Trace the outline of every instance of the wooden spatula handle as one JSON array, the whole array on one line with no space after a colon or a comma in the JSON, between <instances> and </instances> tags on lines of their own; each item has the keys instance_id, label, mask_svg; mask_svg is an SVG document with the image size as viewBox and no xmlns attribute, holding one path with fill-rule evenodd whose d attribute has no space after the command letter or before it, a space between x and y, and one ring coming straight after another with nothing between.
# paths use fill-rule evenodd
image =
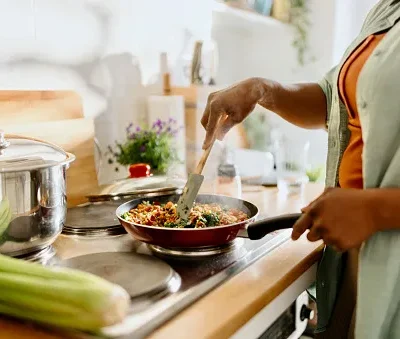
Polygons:
<instances>
[{"instance_id":1,"label":"wooden spatula handle","mask_svg":"<svg viewBox=\"0 0 400 339\"><path fill-rule=\"evenodd\" d=\"M203 169L210 153L216 138L213 138L213 139L209 147L203 151L202 157L201 158L194 172L196 174L202 174Z\"/></svg>"},{"instance_id":2,"label":"wooden spatula handle","mask_svg":"<svg viewBox=\"0 0 400 339\"><path fill-rule=\"evenodd\" d=\"M223 116L221 116L218 121L217 124L214 135L212 137L209 147L204 150L203 153L203 154L194 172L196 174L202 174L202 172L214 144L220 129L221 123L222 119L223 121Z\"/></svg>"}]
</instances>

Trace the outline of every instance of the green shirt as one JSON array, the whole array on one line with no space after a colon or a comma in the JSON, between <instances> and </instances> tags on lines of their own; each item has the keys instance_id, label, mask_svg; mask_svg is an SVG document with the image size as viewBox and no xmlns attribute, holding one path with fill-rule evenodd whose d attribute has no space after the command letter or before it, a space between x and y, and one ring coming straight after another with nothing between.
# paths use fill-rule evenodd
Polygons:
<instances>
[{"instance_id":1,"label":"green shirt","mask_svg":"<svg viewBox=\"0 0 400 339\"><path fill-rule=\"evenodd\" d=\"M343 153L349 142L348 114L344 105L339 96L337 82L340 69L350 54L370 35L382 31L389 30L365 64L359 76L356 97L363 137L363 179L365 188L380 187L400 187L400 24L396 25L400 15L400 1L382 0L369 12L359 35L346 51L340 64L329 72L319 84L326 95L327 102L328 152L326 186L331 187L338 186L338 170ZM400 231L378 232L364 243L360 251L357 306L356 317L356 339L400 338ZM336 299L339 283L343 272L342 255L326 246L317 271L316 293L318 308L318 323L317 332L323 332L328 325Z\"/></svg>"}]
</instances>

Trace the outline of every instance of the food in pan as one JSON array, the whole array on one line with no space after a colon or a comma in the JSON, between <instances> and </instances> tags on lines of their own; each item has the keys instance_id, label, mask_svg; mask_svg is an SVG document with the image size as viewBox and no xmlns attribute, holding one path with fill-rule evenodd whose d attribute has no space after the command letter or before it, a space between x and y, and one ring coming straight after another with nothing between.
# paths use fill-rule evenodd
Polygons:
<instances>
[{"instance_id":1,"label":"food in pan","mask_svg":"<svg viewBox=\"0 0 400 339\"><path fill-rule=\"evenodd\" d=\"M169 202L165 204L160 204L144 201L136 207L125 213L121 217L127 221L142 225L163 227L168 228L202 228L226 225L232 224L243 221L249 218L247 214L238 209L228 207L224 207L216 203L205 204L195 203L192 209L188 220L180 220L176 208L176 204Z\"/></svg>"}]
</instances>

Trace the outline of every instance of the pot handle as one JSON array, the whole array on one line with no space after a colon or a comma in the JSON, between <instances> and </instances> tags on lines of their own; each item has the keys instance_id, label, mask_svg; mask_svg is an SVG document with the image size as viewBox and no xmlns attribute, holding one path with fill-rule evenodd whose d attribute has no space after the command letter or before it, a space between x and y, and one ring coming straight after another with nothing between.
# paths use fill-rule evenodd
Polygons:
<instances>
[{"instance_id":1,"label":"pot handle","mask_svg":"<svg viewBox=\"0 0 400 339\"><path fill-rule=\"evenodd\" d=\"M275 231L279 230L292 228L298 219L301 217L302 213L296 213L292 214L288 214L269 218L260 220L250 224L247 227L247 232L249 239L254 240L258 240L262 238L266 235Z\"/></svg>"}]
</instances>

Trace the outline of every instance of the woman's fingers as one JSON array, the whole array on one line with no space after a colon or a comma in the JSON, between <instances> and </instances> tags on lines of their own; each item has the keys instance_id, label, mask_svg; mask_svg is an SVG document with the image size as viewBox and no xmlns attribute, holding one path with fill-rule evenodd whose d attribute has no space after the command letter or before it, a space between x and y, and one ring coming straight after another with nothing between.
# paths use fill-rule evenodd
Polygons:
<instances>
[{"instance_id":1,"label":"woman's fingers","mask_svg":"<svg viewBox=\"0 0 400 339\"><path fill-rule=\"evenodd\" d=\"M217 107L211 103L209 106L208 119L206 127L206 136L203 145L203 149L205 149L209 147L211 143L214 138L218 125L220 119L223 114L223 112Z\"/></svg>"},{"instance_id":2,"label":"woman's fingers","mask_svg":"<svg viewBox=\"0 0 400 339\"><path fill-rule=\"evenodd\" d=\"M229 130L227 127L230 123L230 117L226 113L219 109L214 109L211 105L206 131L206 135L205 140L203 144L203 149L210 147L210 145L215 138L222 140L225 135Z\"/></svg>"},{"instance_id":3,"label":"woman's fingers","mask_svg":"<svg viewBox=\"0 0 400 339\"><path fill-rule=\"evenodd\" d=\"M235 125L235 123L231 117L231 116L226 115L225 118L221 119L217 133L217 139L219 140L223 140L223 139L226 135Z\"/></svg>"},{"instance_id":4,"label":"woman's fingers","mask_svg":"<svg viewBox=\"0 0 400 339\"><path fill-rule=\"evenodd\" d=\"M293 227L292 234L292 239L295 240L299 239L302 234L308 229L312 228L313 221L312 217L307 213L304 213L295 224Z\"/></svg>"},{"instance_id":5,"label":"woman's fingers","mask_svg":"<svg viewBox=\"0 0 400 339\"><path fill-rule=\"evenodd\" d=\"M314 222L308 234L307 235L307 239L312 242L314 242L322 239L324 235L324 229L318 222Z\"/></svg>"}]
</instances>

